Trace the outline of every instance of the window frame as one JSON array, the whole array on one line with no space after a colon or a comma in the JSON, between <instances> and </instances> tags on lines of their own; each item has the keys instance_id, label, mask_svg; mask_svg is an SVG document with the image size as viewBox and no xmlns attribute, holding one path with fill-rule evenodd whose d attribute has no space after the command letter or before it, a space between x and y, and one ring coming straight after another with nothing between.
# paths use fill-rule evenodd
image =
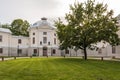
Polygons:
<instances>
[{"instance_id":1,"label":"window frame","mask_svg":"<svg viewBox=\"0 0 120 80\"><path fill-rule=\"evenodd\" d=\"M32 43L35 44L35 37L32 38Z\"/></svg>"},{"instance_id":2,"label":"window frame","mask_svg":"<svg viewBox=\"0 0 120 80\"><path fill-rule=\"evenodd\" d=\"M4 53L3 52L3 48L0 48L0 54Z\"/></svg>"},{"instance_id":3,"label":"window frame","mask_svg":"<svg viewBox=\"0 0 120 80\"><path fill-rule=\"evenodd\" d=\"M47 32L43 32L43 35L47 35Z\"/></svg>"},{"instance_id":4,"label":"window frame","mask_svg":"<svg viewBox=\"0 0 120 80\"><path fill-rule=\"evenodd\" d=\"M56 44L56 38L54 38L54 44Z\"/></svg>"},{"instance_id":5,"label":"window frame","mask_svg":"<svg viewBox=\"0 0 120 80\"><path fill-rule=\"evenodd\" d=\"M56 54L56 49L53 49L52 52L54 54Z\"/></svg>"},{"instance_id":6,"label":"window frame","mask_svg":"<svg viewBox=\"0 0 120 80\"><path fill-rule=\"evenodd\" d=\"M1 36L0 34L0 42L2 42L3 38L2 34Z\"/></svg>"},{"instance_id":7,"label":"window frame","mask_svg":"<svg viewBox=\"0 0 120 80\"><path fill-rule=\"evenodd\" d=\"M18 44L21 44L22 42L22 40L20 39L18 39Z\"/></svg>"},{"instance_id":8,"label":"window frame","mask_svg":"<svg viewBox=\"0 0 120 80\"><path fill-rule=\"evenodd\" d=\"M47 37L43 37L43 43L46 44L47 42Z\"/></svg>"},{"instance_id":9,"label":"window frame","mask_svg":"<svg viewBox=\"0 0 120 80\"><path fill-rule=\"evenodd\" d=\"M33 49L33 53L36 54L37 54L38 50L37 52L37 49Z\"/></svg>"},{"instance_id":10,"label":"window frame","mask_svg":"<svg viewBox=\"0 0 120 80\"><path fill-rule=\"evenodd\" d=\"M116 52L116 47L114 46L112 46L112 54L115 54Z\"/></svg>"}]
</instances>

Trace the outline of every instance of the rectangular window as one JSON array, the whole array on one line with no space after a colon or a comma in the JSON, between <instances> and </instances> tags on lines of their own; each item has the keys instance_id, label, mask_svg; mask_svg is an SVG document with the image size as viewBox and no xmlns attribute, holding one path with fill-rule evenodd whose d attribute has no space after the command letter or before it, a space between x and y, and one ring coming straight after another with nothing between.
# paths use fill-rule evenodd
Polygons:
<instances>
[{"instance_id":1,"label":"rectangular window","mask_svg":"<svg viewBox=\"0 0 120 80\"><path fill-rule=\"evenodd\" d=\"M56 38L54 38L54 44L56 44Z\"/></svg>"},{"instance_id":2,"label":"rectangular window","mask_svg":"<svg viewBox=\"0 0 120 80\"><path fill-rule=\"evenodd\" d=\"M35 44L35 37L33 37L33 44Z\"/></svg>"},{"instance_id":3,"label":"rectangular window","mask_svg":"<svg viewBox=\"0 0 120 80\"><path fill-rule=\"evenodd\" d=\"M47 35L47 32L43 32L43 35Z\"/></svg>"},{"instance_id":4,"label":"rectangular window","mask_svg":"<svg viewBox=\"0 0 120 80\"><path fill-rule=\"evenodd\" d=\"M69 50L65 50L65 53L68 54L69 54Z\"/></svg>"},{"instance_id":5,"label":"rectangular window","mask_svg":"<svg viewBox=\"0 0 120 80\"><path fill-rule=\"evenodd\" d=\"M98 53L101 54L102 53L102 49L98 49Z\"/></svg>"},{"instance_id":6,"label":"rectangular window","mask_svg":"<svg viewBox=\"0 0 120 80\"><path fill-rule=\"evenodd\" d=\"M37 49L34 49L33 53L37 53Z\"/></svg>"},{"instance_id":7,"label":"rectangular window","mask_svg":"<svg viewBox=\"0 0 120 80\"><path fill-rule=\"evenodd\" d=\"M47 43L47 37L43 37L43 43Z\"/></svg>"},{"instance_id":8,"label":"rectangular window","mask_svg":"<svg viewBox=\"0 0 120 80\"><path fill-rule=\"evenodd\" d=\"M0 54L4 53L3 52L3 48L0 48Z\"/></svg>"},{"instance_id":9,"label":"rectangular window","mask_svg":"<svg viewBox=\"0 0 120 80\"><path fill-rule=\"evenodd\" d=\"M40 41L40 45L42 45L42 41Z\"/></svg>"},{"instance_id":10,"label":"rectangular window","mask_svg":"<svg viewBox=\"0 0 120 80\"><path fill-rule=\"evenodd\" d=\"M54 33L54 36L56 36L56 33Z\"/></svg>"},{"instance_id":11,"label":"rectangular window","mask_svg":"<svg viewBox=\"0 0 120 80\"><path fill-rule=\"evenodd\" d=\"M56 50L54 48L53 50L53 54L56 54Z\"/></svg>"},{"instance_id":12,"label":"rectangular window","mask_svg":"<svg viewBox=\"0 0 120 80\"><path fill-rule=\"evenodd\" d=\"M48 42L48 45L50 45L50 42Z\"/></svg>"},{"instance_id":13,"label":"rectangular window","mask_svg":"<svg viewBox=\"0 0 120 80\"><path fill-rule=\"evenodd\" d=\"M2 35L0 35L0 42L2 42Z\"/></svg>"},{"instance_id":14,"label":"rectangular window","mask_svg":"<svg viewBox=\"0 0 120 80\"><path fill-rule=\"evenodd\" d=\"M21 44L22 43L21 39L18 39L18 44Z\"/></svg>"},{"instance_id":15,"label":"rectangular window","mask_svg":"<svg viewBox=\"0 0 120 80\"><path fill-rule=\"evenodd\" d=\"M22 54L22 49L18 49L18 54Z\"/></svg>"},{"instance_id":16,"label":"rectangular window","mask_svg":"<svg viewBox=\"0 0 120 80\"><path fill-rule=\"evenodd\" d=\"M116 52L116 47L114 45L112 48L112 53L115 54Z\"/></svg>"}]
</instances>

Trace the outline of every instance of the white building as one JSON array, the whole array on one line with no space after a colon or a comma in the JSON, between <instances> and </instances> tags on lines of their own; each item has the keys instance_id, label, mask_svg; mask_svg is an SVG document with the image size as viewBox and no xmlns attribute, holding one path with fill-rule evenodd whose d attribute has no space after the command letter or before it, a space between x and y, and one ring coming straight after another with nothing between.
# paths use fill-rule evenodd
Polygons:
<instances>
[{"instance_id":1,"label":"white building","mask_svg":"<svg viewBox=\"0 0 120 80\"><path fill-rule=\"evenodd\" d=\"M83 56L83 52L82 50L78 50L77 52L72 49L70 49L70 50L66 52L67 51L63 51L59 49L59 42L57 38L56 31L56 27L55 27L49 23L47 19L45 18L41 18L41 20L35 23L28 29L29 33L29 37L20 36L16 36L12 35L11 31L8 29L0 28L0 56L65 56L63 55L70 56ZM94 51L88 50L87 49L88 56L104 56L102 57L106 56L107 58L107 56L111 57L115 56L113 57L120 57L120 46L112 47L109 45L105 48L101 48L97 51L93 50ZM120 31L118 33L120 36Z\"/></svg>"}]
</instances>

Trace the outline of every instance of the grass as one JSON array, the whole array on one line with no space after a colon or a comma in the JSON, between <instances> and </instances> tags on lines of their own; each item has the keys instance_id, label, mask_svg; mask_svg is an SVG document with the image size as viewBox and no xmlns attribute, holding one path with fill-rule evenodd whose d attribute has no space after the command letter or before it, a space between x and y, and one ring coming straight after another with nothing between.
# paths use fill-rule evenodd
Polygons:
<instances>
[{"instance_id":1,"label":"grass","mask_svg":"<svg viewBox=\"0 0 120 80\"><path fill-rule=\"evenodd\" d=\"M77 58L29 58L27 59L20 59L12 60L1 62L0 63L0 80L120 80L120 62L114 61L107 61L93 60L89 60L85 61L81 59Z\"/></svg>"}]
</instances>

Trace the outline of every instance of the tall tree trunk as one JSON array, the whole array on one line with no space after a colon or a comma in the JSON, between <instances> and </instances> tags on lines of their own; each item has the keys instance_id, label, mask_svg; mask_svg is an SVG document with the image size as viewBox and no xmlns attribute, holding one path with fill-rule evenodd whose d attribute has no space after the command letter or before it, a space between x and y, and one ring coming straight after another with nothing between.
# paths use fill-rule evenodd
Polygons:
<instances>
[{"instance_id":1,"label":"tall tree trunk","mask_svg":"<svg viewBox=\"0 0 120 80\"><path fill-rule=\"evenodd\" d=\"M84 50L84 59L87 60L87 52L85 47Z\"/></svg>"}]
</instances>

